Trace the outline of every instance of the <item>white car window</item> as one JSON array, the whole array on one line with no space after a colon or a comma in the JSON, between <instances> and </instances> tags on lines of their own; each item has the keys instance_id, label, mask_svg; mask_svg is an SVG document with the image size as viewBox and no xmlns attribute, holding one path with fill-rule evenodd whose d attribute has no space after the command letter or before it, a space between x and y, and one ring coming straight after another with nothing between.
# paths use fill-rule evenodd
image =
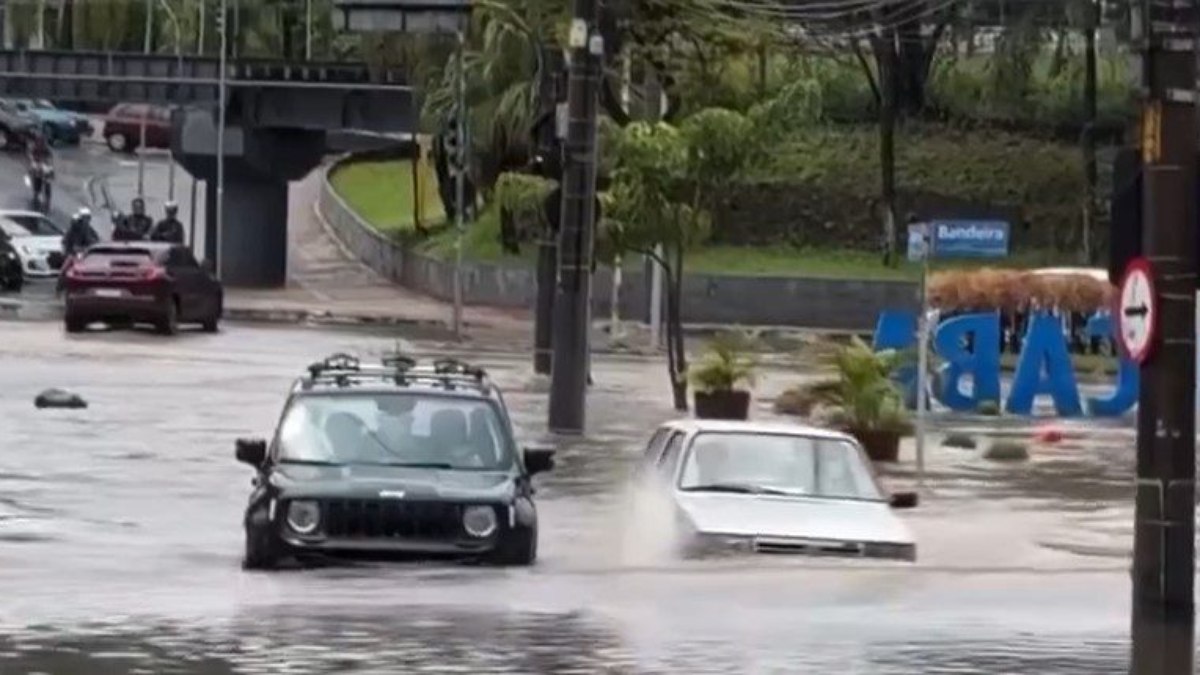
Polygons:
<instances>
[{"instance_id":1,"label":"white car window","mask_svg":"<svg viewBox=\"0 0 1200 675\"><path fill-rule=\"evenodd\" d=\"M10 215L6 219L15 223L34 236L61 236L65 233L55 222L45 216L31 215Z\"/></svg>"},{"instance_id":2,"label":"white car window","mask_svg":"<svg viewBox=\"0 0 1200 675\"><path fill-rule=\"evenodd\" d=\"M0 229L3 229L4 233L11 237L28 237L32 234L29 230L13 221L6 219L0 220Z\"/></svg>"},{"instance_id":3,"label":"white car window","mask_svg":"<svg viewBox=\"0 0 1200 675\"><path fill-rule=\"evenodd\" d=\"M685 490L702 490L712 486L770 490L809 496L877 500L883 498L858 449L848 442L801 435L739 433L702 433L697 436L691 446L678 487Z\"/></svg>"}]
</instances>

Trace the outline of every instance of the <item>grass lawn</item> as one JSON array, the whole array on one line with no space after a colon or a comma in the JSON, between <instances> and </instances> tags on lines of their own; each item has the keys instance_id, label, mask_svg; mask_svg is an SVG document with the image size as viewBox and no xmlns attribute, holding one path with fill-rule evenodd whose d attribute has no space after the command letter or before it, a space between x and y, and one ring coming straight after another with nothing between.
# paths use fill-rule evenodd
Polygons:
<instances>
[{"instance_id":1,"label":"grass lawn","mask_svg":"<svg viewBox=\"0 0 1200 675\"><path fill-rule=\"evenodd\" d=\"M767 247L706 246L687 255L686 269L691 272L748 276L784 276L886 280L918 280L921 266L904 262L894 268L884 266L878 253L865 251L804 249L783 246ZM400 160L348 164L331 176L333 186L359 214L383 233L399 240L413 234L413 194L411 162ZM463 241L463 254L466 259L501 263L517 266L534 264L535 255L531 245L519 256L506 255L501 249L499 216L495 208L484 208L477 222L468 224ZM437 231L419 244L421 251L443 258L453 258L455 250L455 233L453 227L447 227L437 192L436 178L429 163L421 163L422 222ZM985 263L1005 267L1038 267L1064 264L1060 256L1034 252L1015 255L1005 260ZM934 268L981 265L978 260L937 263Z\"/></svg>"},{"instance_id":2,"label":"grass lawn","mask_svg":"<svg viewBox=\"0 0 1200 675\"><path fill-rule=\"evenodd\" d=\"M400 238L414 231L414 194L412 162L403 160L359 162L343 165L329 177L334 188L359 215L381 232L395 238ZM420 190L420 213L422 223L427 227L437 225L445 219L438 193L436 176L429 162L421 162L418 175Z\"/></svg>"}]
</instances>

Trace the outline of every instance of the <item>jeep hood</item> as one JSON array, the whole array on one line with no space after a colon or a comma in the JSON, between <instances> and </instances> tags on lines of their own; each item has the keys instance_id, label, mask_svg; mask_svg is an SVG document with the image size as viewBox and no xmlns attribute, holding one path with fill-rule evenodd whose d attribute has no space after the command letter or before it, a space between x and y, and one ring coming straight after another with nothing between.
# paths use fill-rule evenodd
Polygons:
<instances>
[{"instance_id":1,"label":"jeep hood","mask_svg":"<svg viewBox=\"0 0 1200 675\"><path fill-rule=\"evenodd\" d=\"M413 500L508 500L514 493L513 476L507 471L452 470L374 465L321 466L282 463L272 472L270 480L284 498L317 498L378 499L383 492Z\"/></svg>"}]
</instances>

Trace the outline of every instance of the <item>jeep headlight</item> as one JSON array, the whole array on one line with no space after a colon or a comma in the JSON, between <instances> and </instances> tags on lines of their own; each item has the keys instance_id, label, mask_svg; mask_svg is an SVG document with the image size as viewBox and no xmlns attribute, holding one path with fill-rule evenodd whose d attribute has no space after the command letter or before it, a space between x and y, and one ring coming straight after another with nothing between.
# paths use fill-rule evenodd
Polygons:
<instances>
[{"instance_id":1,"label":"jeep headlight","mask_svg":"<svg viewBox=\"0 0 1200 675\"><path fill-rule=\"evenodd\" d=\"M468 506L463 513L463 526L466 532L473 537L480 538L485 538L491 535L496 531L498 522L495 511L491 506Z\"/></svg>"},{"instance_id":2,"label":"jeep headlight","mask_svg":"<svg viewBox=\"0 0 1200 675\"><path fill-rule=\"evenodd\" d=\"M305 535L314 533L320 525L320 508L317 502L302 500L289 502L287 514L287 524L294 531L299 534Z\"/></svg>"}]
</instances>

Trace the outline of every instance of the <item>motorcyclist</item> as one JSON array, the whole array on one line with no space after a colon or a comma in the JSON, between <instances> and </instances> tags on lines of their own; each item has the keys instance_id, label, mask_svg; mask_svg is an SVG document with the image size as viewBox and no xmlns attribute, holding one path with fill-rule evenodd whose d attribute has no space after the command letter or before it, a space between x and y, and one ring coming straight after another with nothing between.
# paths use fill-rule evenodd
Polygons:
<instances>
[{"instance_id":1,"label":"motorcyclist","mask_svg":"<svg viewBox=\"0 0 1200 675\"><path fill-rule=\"evenodd\" d=\"M132 229L128 215L118 211L112 211L111 221L113 225L112 237L113 241L136 241L142 239L138 232Z\"/></svg>"},{"instance_id":2,"label":"motorcyclist","mask_svg":"<svg viewBox=\"0 0 1200 675\"><path fill-rule=\"evenodd\" d=\"M173 202L168 202L165 207L165 217L155 225L149 237L153 241L166 242L178 244L183 244L185 236L184 227L177 217L178 205Z\"/></svg>"},{"instance_id":3,"label":"motorcyclist","mask_svg":"<svg viewBox=\"0 0 1200 675\"><path fill-rule=\"evenodd\" d=\"M145 212L145 200L141 197L135 197L131 203L131 213L125 216L122 226L128 232L122 234L129 240L142 240L147 238L153 226L153 221Z\"/></svg>"},{"instance_id":4,"label":"motorcyclist","mask_svg":"<svg viewBox=\"0 0 1200 675\"><path fill-rule=\"evenodd\" d=\"M91 223L92 215L89 209L83 208L72 218L69 226L62 240L63 251L66 256L71 257L81 253L89 247L99 243L100 238Z\"/></svg>"}]
</instances>

